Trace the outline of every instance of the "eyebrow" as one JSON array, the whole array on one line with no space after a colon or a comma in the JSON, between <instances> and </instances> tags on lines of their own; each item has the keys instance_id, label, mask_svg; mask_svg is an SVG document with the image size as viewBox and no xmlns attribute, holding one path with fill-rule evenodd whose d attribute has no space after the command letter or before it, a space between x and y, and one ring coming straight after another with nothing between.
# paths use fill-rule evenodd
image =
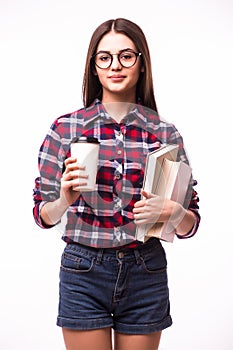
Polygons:
<instances>
[{"instance_id":1,"label":"eyebrow","mask_svg":"<svg viewBox=\"0 0 233 350\"><path fill-rule=\"evenodd\" d=\"M118 51L119 54L125 51L134 51L132 52L136 51L131 48L126 48ZM103 52L111 54L111 52L107 50L101 50L96 53L102 53Z\"/></svg>"}]
</instances>

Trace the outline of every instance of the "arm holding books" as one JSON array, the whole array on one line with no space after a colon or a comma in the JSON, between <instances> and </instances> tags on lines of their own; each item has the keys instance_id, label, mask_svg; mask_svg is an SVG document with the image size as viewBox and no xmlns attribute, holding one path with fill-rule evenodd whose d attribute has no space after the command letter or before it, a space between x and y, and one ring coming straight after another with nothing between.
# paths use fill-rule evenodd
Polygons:
<instances>
[{"instance_id":1,"label":"arm holding books","mask_svg":"<svg viewBox=\"0 0 233 350\"><path fill-rule=\"evenodd\" d=\"M169 242L173 241L175 235L179 238L187 238L193 236L196 232L198 228L200 220L198 203L199 199L196 192L193 187L196 183L192 176L192 170L190 166L183 147L177 144L164 144L158 149L147 154L146 164L142 192L142 199L135 203L133 212L136 226L137 224L136 235L137 240L144 242L151 237L156 237Z\"/></svg>"},{"instance_id":2,"label":"arm holding books","mask_svg":"<svg viewBox=\"0 0 233 350\"><path fill-rule=\"evenodd\" d=\"M164 223L169 221L176 230L177 234L180 236L186 235L187 233L191 231L195 223L195 214L190 210L184 208L180 203L167 199L161 197L157 195L152 194L142 190L143 199L135 203L135 206L133 210L136 225L152 224L156 222Z\"/></svg>"}]
</instances>

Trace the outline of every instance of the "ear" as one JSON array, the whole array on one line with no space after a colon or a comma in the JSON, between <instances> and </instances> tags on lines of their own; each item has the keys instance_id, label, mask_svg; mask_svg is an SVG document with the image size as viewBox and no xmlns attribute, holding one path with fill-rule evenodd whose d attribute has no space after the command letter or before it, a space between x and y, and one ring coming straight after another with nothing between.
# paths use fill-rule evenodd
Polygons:
<instances>
[{"instance_id":1,"label":"ear","mask_svg":"<svg viewBox=\"0 0 233 350\"><path fill-rule=\"evenodd\" d=\"M143 73L144 71L144 66L142 66L140 72Z\"/></svg>"}]
</instances>

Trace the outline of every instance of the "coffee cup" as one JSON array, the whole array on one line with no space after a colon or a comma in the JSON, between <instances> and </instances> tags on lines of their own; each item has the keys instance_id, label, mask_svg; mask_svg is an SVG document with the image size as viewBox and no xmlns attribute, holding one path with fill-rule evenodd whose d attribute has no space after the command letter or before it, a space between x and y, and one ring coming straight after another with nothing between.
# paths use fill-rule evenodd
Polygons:
<instances>
[{"instance_id":1,"label":"coffee cup","mask_svg":"<svg viewBox=\"0 0 233 350\"><path fill-rule=\"evenodd\" d=\"M71 156L77 158L77 163L81 166L86 168L83 170L79 170L78 173L80 175L88 175L87 179L80 178L79 182L85 182L88 184L74 187L73 186L73 190L84 192L87 191L91 191L95 190L96 183L96 179L98 164L99 152L99 148L100 144L97 138L85 136L80 136L82 137L77 137L72 139L70 146L71 150Z\"/></svg>"}]
</instances>

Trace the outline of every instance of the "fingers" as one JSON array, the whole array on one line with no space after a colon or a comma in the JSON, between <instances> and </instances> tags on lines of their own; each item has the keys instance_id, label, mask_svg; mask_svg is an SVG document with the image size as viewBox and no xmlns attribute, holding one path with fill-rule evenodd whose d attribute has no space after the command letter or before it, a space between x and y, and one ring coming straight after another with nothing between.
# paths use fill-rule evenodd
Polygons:
<instances>
[{"instance_id":1,"label":"fingers","mask_svg":"<svg viewBox=\"0 0 233 350\"><path fill-rule=\"evenodd\" d=\"M76 169L78 170L74 169L76 170L70 170L64 173L62 177L62 181L67 181L80 178L81 179L87 179L88 177L89 176L85 173L83 173L81 168Z\"/></svg>"},{"instance_id":2,"label":"fingers","mask_svg":"<svg viewBox=\"0 0 233 350\"><path fill-rule=\"evenodd\" d=\"M149 199L157 197L159 197L155 195L147 192L143 190L141 192L144 197L144 198L140 200L135 203L134 208L138 208L143 207L146 205L150 206L149 205L151 204L151 200Z\"/></svg>"},{"instance_id":3,"label":"fingers","mask_svg":"<svg viewBox=\"0 0 233 350\"><path fill-rule=\"evenodd\" d=\"M152 223L156 221L157 221L160 216L163 209L163 204L162 206L164 199L161 203L161 201L160 197L146 192L147 191L142 191L142 194L146 194L145 198L135 203L133 210L134 218L134 220L137 225L147 223Z\"/></svg>"},{"instance_id":4,"label":"fingers","mask_svg":"<svg viewBox=\"0 0 233 350\"><path fill-rule=\"evenodd\" d=\"M72 157L65 159L65 170L64 174L65 174L71 171L76 170L85 170L85 167L80 165L80 164L77 163L77 159L73 157Z\"/></svg>"},{"instance_id":5,"label":"fingers","mask_svg":"<svg viewBox=\"0 0 233 350\"><path fill-rule=\"evenodd\" d=\"M146 211L140 211L142 212L134 213L134 221L136 225L147 223L149 218L150 218L150 213L149 213Z\"/></svg>"},{"instance_id":6,"label":"fingers","mask_svg":"<svg viewBox=\"0 0 233 350\"><path fill-rule=\"evenodd\" d=\"M141 193L143 196L144 197L147 199L149 199L155 197L156 197L156 195L148 192L144 190L141 190Z\"/></svg>"},{"instance_id":7,"label":"fingers","mask_svg":"<svg viewBox=\"0 0 233 350\"><path fill-rule=\"evenodd\" d=\"M83 186L87 184L86 179L88 178L88 174L85 173L85 167L77 163L77 159L73 157L70 157L65 160L65 170L62 176L61 183L62 181L62 187L65 188Z\"/></svg>"},{"instance_id":8,"label":"fingers","mask_svg":"<svg viewBox=\"0 0 233 350\"><path fill-rule=\"evenodd\" d=\"M148 199L149 197L149 193L144 190L141 190L141 193L144 198Z\"/></svg>"},{"instance_id":9,"label":"fingers","mask_svg":"<svg viewBox=\"0 0 233 350\"><path fill-rule=\"evenodd\" d=\"M145 206L147 202L146 201L148 200L145 199L144 199L137 201L134 205L134 209L132 210L140 208Z\"/></svg>"},{"instance_id":10,"label":"fingers","mask_svg":"<svg viewBox=\"0 0 233 350\"><path fill-rule=\"evenodd\" d=\"M86 178L89 176L83 172L85 169L85 167L77 163L77 159L73 157L70 157L65 160L65 170L63 174L62 179L67 181L74 178Z\"/></svg>"},{"instance_id":11,"label":"fingers","mask_svg":"<svg viewBox=\"0 0 233 350\"><path fill-rule=\"evenodd\" d=\"M149 210L150 204L149 206L148 200L144 199L143 200L136 202L134 207L133 209L134 219L137 220L142 219L140 218L145 218L145 215L146 217Z\"/></svg>"}]
</instances>

